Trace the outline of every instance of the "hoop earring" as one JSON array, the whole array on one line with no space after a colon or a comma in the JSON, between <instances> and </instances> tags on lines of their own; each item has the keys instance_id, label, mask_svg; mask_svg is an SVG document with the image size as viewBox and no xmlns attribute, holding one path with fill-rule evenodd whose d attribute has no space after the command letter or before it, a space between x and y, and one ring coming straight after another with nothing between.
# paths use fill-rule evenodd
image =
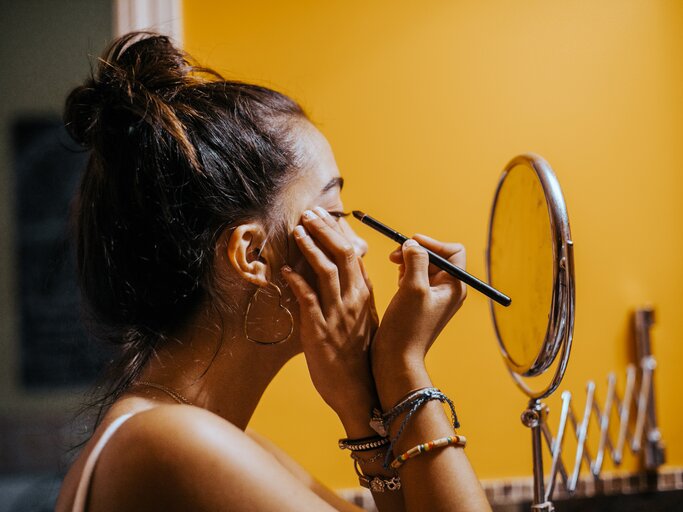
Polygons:
<instances>
[{"instance_id":1,"label":"hoop earring","mask_svg":"<svg viewBox=\"0 0 683 512\"><path fill-rule=\"evenodd\" d=\"M289 333L284 338L272 341L268 341L258 340L249 336L248 329L248 317L252 304L257 296L263 289L262 287L258 287L248 302L246 311L244 316L243 327L244 334L247 340L256 344L263 345L273 345L285 342L292 336L294 328L294 320L291 312L287 307L282 305L282 293L280 288L275 284L271 282L268 282L268 286L272 286L278 293L278 306L285 311L289 319L290 325Z\"/></svg>"}]
</instances>

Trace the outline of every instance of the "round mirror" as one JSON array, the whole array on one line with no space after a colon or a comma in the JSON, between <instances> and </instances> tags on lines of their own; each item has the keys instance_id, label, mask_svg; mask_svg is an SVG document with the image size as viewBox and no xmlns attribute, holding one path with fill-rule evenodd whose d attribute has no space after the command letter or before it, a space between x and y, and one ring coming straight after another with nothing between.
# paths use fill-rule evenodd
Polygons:
<instances>
[{"instance_id":1,"label":"round mirror","mask_svg":"<svg viewBox=\"0 0 683 512\"><path fill-rule=\"evenodd\" d=\"M549 395L557 387L564 373L571 345L574 311L573 251L566 208L559 183L547 162L537 155L528 154L515 157L505 168L496 191L490 220L487 256L488 280L493 287L504 290L514 299L511 306L505 308L491 301L493 321L500 348L508 368L517 383L530 397L537 398ZM552 365L559 353L563 353L554 378L544 389L533 391L522 378L540 376Z\"/></svg>"}]
</instances>

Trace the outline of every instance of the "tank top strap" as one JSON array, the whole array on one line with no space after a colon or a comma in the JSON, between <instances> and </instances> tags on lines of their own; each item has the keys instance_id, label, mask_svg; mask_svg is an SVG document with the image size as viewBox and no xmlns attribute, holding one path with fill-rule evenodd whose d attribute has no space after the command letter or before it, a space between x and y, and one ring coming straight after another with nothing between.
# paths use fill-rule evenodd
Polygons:
<instances>
[{"instance_id":1,"label":"tank top strap","mask_svg":"<svg viewBox=\"0 0 683 512\"><path fill-rule=\"evenodd\" d=\"M72 512L86 512L87 499L91 480L98 458L107 443L122 424L136 413L127 413L114 420L107 428L102 435L89 455L84 466L77 490Z\"/></svg>"}]
</instances>

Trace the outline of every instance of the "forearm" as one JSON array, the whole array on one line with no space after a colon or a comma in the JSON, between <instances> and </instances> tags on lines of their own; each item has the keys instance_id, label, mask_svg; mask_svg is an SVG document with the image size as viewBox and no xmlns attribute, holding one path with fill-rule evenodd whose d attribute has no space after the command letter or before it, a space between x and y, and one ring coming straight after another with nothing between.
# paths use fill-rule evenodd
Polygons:
<instances>
[{"instance_id":1,"label":"forearm","mask_svg":"<svg viewBox=\"0 0 683 512\"><path fill-rule=\"evenodd\" d=\"M401 481L406 510L455 511L481 511L490 509L480 484L462 448L453 445L424 453L405 462L398 470ZM422 360L385 359L374 363L374 371L379 397L384 411L391 409L399 400L413 390L433 386ZM420 444L454 435L453 426L446 415L440 401L430 401L418 409L410 418L393 448L393 458ZM396 437L406 414L402 414L392 422L389 434L392 439Z\"/></svg>"}]
</instances>

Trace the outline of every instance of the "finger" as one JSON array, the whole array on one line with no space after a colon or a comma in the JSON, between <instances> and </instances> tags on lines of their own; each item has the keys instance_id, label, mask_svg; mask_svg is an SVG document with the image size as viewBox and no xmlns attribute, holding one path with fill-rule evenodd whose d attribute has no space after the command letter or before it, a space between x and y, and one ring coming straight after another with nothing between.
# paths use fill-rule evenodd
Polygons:
<instances>
[{"instance_id":1,"label":"finger","mask_svg":"<svg viewBox=\"0 0 683 512\"><path fill-rule=\"evenodd\" d=\"M429 282L428 273L429 261L427 252L415 240L409 239L403 245L403 256L405 267L405 273L401 282L401 287L405 286L414 291L423 292L429 289Z\"/></svg>"},{"instance_id":2,"label":"finger","mask_svg":"<svg viewBox=\"0 0 683 512\"><path fill-rule=\"evenodd\" d=\"M413 238L421 245L429 249L445 259L449 260L459 253L466 251L463 245L459 243L453 243L443 242L422 234L416 234Z\"/></svg>"},{"instance_id":3,"label":"finger","mask_svg":"<svg viewBox=\"0 0 683 512\"><path fill-rule=\"evenodd\" d=\"M416 234L414 238L423 246L431 250L435 253L443 257L455 265L464 269L466 264L466 252L464 246L459 243L445 243L422 234ZM430 265L429 270L429 274L430 278L434 278L435 276L439 275L439 279L445 278L447 274L434 265ZM444 274L442 277L440 273Z\"/></svg>"},{"instance_id":4,"label":"finger","mask_svg":"<svg viewBox=\"0 0 683 512\"><path fill-rule=\"evenodd\" d=\"M287 266L284 266L281 271L283 277L292 291L299 305L300 311L300 322L304 319L309 319L318 324L324 324L324 319L317 296L313 290L302 276L297 273Z\"/></svg>"},{"instance_id":5,"label":"finger","mask_svg":"<svg viewBox=\"0 0 683 512\"><path fill-rule=\"evenodd\" d=\"M327 221L322 218L311 210L307 210L303 216L303 223L310 235L324 250L330 254L338 269L340 288L343 296L354 287L358 287L362 279L359 271L358 262L358 257L352 243L344 236L328 225ZM325 210L320 209L322 215L332 218Z\"/></svg>"},{"instance_id":6,"label":"finger","mask_svg":"<svg viewBox=\"0 0 683 512\"><path fill-rule=\"evenodd\" d=\"M365 266L363 260L359 258L358 261L361 274L366 285L372 296L373 292L373 286L368 274Z\"/></svg>"},{"instance_id":7,"label":"finger","mask_svg":"<svg viewBox=\"0 0 683 512\"><path fill-rule=\"evenodd\" d=\"M369 301L370 307L376 324L378 321L378 316L376 308L375 298L374 293L374 288L368 274L363 260L360 258L358 259L362 275L366 285L369 292Z\"/></svg>"},{"instance_id":8,"label":"finger","mask_svg":"<svg viewBox=\"0 0 683 512\"><path fill-rule=\"evenodd\" d=\"M398 246L393 252L389 254L389 259L394 263L395 263L399 264L403 262L403 259L402 246Z\"/></svg>"},{"instance_id":9,"label":"finger","mask_svg":"<svg viewBox=\"0 0 683 512\"><path fill-rule=\"evenodd\" d=\"M399 247L389 254L389 258L393 263L398 264L398 286L400 286L405 272L405 266L403 257L402 246L397 246Z\"/></svg>"},{"instance_id":10,"label":"finger","mask_svg":"<svg viewBox=\"0 0 683 512\"><path fill-rule=\"evenodd\" d=\"M337 232L342 236L344 236L338 221L339 219L333 216L325 209L319 206L312 209L332 230Z\"/></svg>"},{"instance_id":11,"label":"finger","mask_svg":"<svg viewBox=\"0 0 683 512\"><path fill-rule=\"evenodd\" d=\"M415 239L419 241L424 246L443 257L455 265L463 269L466 269L466 251L464 246L459 243L445 243L424 235L415 235ZM443 284L448 284L452 286L465 286L461 282L449 274L443 271L434 265L430 265L430 281L434 287Z\"/></svg>"},{"instance_id":12,"label":"finger","mask_svg":"<svg viewBox=\"0 0 683 512\"><path fill-rule=\"evenodd\" d=\"M402 247L400 246L389 254L389 259L394 263L399 264L399 270L400 268L399 277L399 284L401 280L405 271L405 267L403 264L403 258ZM428 272L429 278L436 274L443 271L435 266L430 264L428 268Z\"/></svg>"},{"instance_id":13,"label":"finger","mask_svg":"<svg viewBox=\"0 0 683 512\"><path fill-rule=\"evenodd\" d=\"M312 209L327 226L342 237L346 242L351 243L351 242L340 225L339 218L332 215L324 208L318 206ZM348 284L360 285L364 282L368 289L372 292L372 286L364 266L362 264L362 260L356 252L356 260L358 267L356 270L360 269L361 279L355 274ZM341 286L342 284L342 294L349 289L344 287L343 281L344 277L342 274L340 281Z\"/></svg>"},{"instance_id":14,"label":"finger","mask_svg":"<svg viewBox=\"0 0 683 512\"><path fill-rule=\"evenodd\" d=\"M295 241L301 252L312 268L317 277L321 296L321 308L326 312L331 308L338 304L341 299L339 279L337 267L317 245L313 239L309 236L306 229L300 225L295 227L293 234Z\"/></svg>"},{"instance_id":15,"label":"finger","mask_svg":"<svg viewBox=\"0 0 683 512\"><path fill-rule=\"evenodd\" d=\"M374 287L370 278L368 274L363 260L359 258L358 262L360 267L362 276L366 286L369 292L370 299L370 303L374 311L375 309Z\"/></svg>"}]
</instances>

